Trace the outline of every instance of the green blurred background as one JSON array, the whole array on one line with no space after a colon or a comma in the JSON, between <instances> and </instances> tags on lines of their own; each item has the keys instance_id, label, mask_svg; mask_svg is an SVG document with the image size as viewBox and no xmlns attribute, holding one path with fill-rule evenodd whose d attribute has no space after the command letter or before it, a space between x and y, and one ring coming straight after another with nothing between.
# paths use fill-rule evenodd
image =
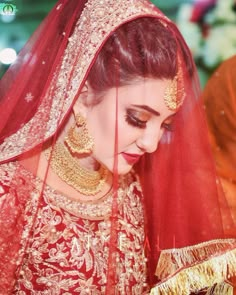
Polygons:
<instances>
[{"instance_id":1,"label":"green blurred background","mask_svg":"<svg viewBox=\"0 0 236 295\"><path fill-rule=\"evenodd\" d=\"M177 24L184 36L191 49L199 70L200 79L203 86L210 75L220 62L230 56L236 53L236 13L232 11L232 6L235 0L216 0L217 2L213 9L209 10L205 17L198 22L193 23L188 20L193 12L195 1L204 2L204 0L151 0L157 6L170 18ZM0 0L0 79L10 64L1 63L1 55L3 50L7 48L12 48L18 53L36 28L56 2L56 0L6 0L4 1ZM228 31L227 36L221 31L226 32L226 24ZM207 28L207 34L203 31ZM220 17L217 13L223 14ZM224 44L222 47L222 41Z\"/></svg>"}]
</instances>

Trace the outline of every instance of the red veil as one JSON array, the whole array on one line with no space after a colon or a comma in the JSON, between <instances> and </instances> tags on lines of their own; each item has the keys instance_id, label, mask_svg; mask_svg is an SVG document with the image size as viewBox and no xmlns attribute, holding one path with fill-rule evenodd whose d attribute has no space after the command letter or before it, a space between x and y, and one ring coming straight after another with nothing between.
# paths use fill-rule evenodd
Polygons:
<instances>
[{"instance_id":1,"label":"red veil","mask_svg":"<svg viewBox=\"0 0 236 295\"><path fill-rule=\"evenodd\" d=\"M206 126L201 103L198 98L199 94L199 86L195 68L190 78L183 57L180 53L180 62L186 95L183 104L176 117L171 135L164 135L155 153L144 156L135 168L139 175L143 191L146 226L146 237L144 247L148 258L149 280L153 287L153 294L189 294L227 280L236 273L236 231L222 192L221 186L217 178L208 142ZM116 28L125 23L138 18L147 17L156 18L173 33L180 49L184 48L190 58L190 53L176 26L147 0L112 0L94 1L60 0L31 38L19 55L17 60L9 69L0 83L0 152L1 163L16 159L24 161L24 154L33 149L39 155L44 142L51 138L52 144L71 110L73 104L78 97L89 72L103 44ZM22 262L24 252L20 251L22 238L26 241L31 229L22 233L24 222L23 215L27 198L32 195L24 190L24 183L18 182L19 198L9 201L1 190L0 195L1 212L0 217L0 267L1 271L0 286L1 294L10 294L14 283L16 269ZM116 202L114 197L110 253L115 252L116 238ZM107 294L113 294L113 272L116 266L110 254L109 265L109 277L107 285ZM15 186L21 172L16 169L13 176L8 180ZM36 174L39 157L35 156L29 164ZM114 166L114 188L118 185ZM31 212L33 226L37 212ZM42 184L41 195L45 188Z\"/></svg>"}]
</instances>

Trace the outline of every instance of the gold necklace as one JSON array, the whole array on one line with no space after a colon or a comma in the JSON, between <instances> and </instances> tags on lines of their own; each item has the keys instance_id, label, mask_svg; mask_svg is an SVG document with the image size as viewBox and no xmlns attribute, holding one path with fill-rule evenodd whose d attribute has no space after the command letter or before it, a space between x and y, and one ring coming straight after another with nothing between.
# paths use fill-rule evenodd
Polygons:
<instances>
[{"instance_id":1,"label":"gold necklace","mask_svg":"<svg viewBox=\"0 0 236 295\"><path fill-rule=\"evenodd\" d=\"M96 171L89 170L81 166L78 161L74 158L62 143L56 143L53 148L52 155L50 159L50 165L53 171L64 181L71 186L80 193L87 196L91 195L95 195L101 191L104 185L108 178L109 171L101 165L100 170ZM47 149L45 153L47 158L49 160L49 152Z\"/></svg>"}]
</instances>

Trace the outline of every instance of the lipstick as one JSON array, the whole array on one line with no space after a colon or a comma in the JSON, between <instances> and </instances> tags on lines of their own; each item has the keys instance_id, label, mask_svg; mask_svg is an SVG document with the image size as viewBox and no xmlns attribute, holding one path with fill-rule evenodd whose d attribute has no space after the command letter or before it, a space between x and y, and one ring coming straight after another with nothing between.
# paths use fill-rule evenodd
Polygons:
<instances>
[{"instance_id":1,"label":"lipstick","mask_svg":"<svg viewBox=\"0 0 236 295\"><path fill-rule=\"evenodd\" d=\"M137 163L141 156L140 154L134 154L122 153L122 155L128 164L132 165L136 163Z\"/></svg>"}]
</instances>

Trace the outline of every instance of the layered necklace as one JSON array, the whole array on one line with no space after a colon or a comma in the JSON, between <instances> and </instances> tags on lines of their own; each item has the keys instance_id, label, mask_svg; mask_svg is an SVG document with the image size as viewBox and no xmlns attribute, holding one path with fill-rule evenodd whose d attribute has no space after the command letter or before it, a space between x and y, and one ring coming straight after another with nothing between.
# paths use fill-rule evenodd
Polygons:
<instances>
[{"instance_id":1,"label":"layered necklace","mask_svg":"<svg viewBox=\"0 0 236 295\"><path fill-rule=\"evenodd\" d=\"M101 165L99 170L95 171L87 169L80 165L79 161L72 156L63 143L57 142L53 148L52 153L50 160L50 165L52 169L61 179L80 193L87 196L95 195L99 193L108 179L109 175L109 171ZM49 160L50 151L46 149L45 154L48 160Z\"/></svg>"}]
</instances>

